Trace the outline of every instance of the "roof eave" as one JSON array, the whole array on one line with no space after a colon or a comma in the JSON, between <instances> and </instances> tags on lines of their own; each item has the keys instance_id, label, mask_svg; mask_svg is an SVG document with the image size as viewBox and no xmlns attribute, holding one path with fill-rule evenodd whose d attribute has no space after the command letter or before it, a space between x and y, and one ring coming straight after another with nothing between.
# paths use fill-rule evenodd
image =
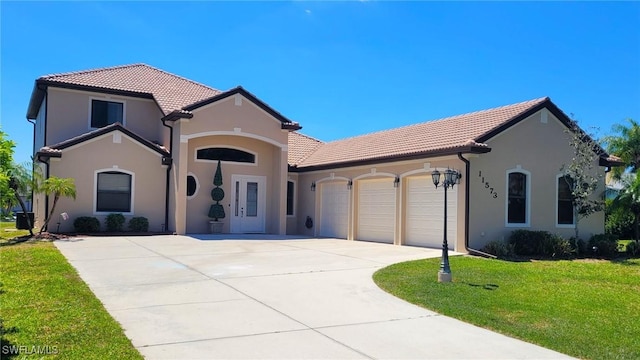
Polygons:
<instances>
[{"instance_id":1,"label":"roof eave","mask_svg":"<svg viewBox=\"0 0 640 360\"><path fill-rule=\"evenodd\" d=\"M442 156L462 154L482 154L490 152L491 148L483 144L476 144L472 145L467 145L443 149L438 149L421 152L380 157L359 160L331 163L319 165L306 166L294 165L290 165L290 171L295 172L306 172L332 169L376 164L412 160Z\"/></svg>"}]
</instances>

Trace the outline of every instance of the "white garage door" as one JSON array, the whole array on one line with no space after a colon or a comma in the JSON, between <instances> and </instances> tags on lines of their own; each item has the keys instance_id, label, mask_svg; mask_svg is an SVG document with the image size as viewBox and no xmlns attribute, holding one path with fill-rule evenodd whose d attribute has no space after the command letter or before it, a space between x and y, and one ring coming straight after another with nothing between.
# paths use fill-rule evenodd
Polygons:
<instances>
[{"instance_id":1,"label":"white garage door","mask_svg":"<svg viewBox=\"0 0 640 360\"><path fill-rule=\"evenodd\" d=\"M396 202L396 189L393 185L393 179L386 179L382 180L377 180L361 181L358 186L359 190L358 199L358 224L357 239L360 240L393 243L394 237L394 233Z\"/></svg>"},{"instance_id":2,"label":"white garage door","mask_svg":"<svg viewBox=\"0 0 640 360\"><path fill-rule=\"evenodd\" d=\"M430 176L426 177L414 177L408 178L406 191L407 193L406 200L406 221L405 244L410 245L441 248L443 239L444 211L444 189L440 187L436 189ZM447 236L449 248L453 250L453 244L456 238L457 216L457 186L447 189L448 204L447 225Z\"/></svg>"},{"instance_id":3,"label":"white garage door","mask_svg":"<svg viewBox=\"0 0 640 360\"><path fill-rule=\"evenodd\" d=\"M321 192L321 205L320 217L319 236L325 237L340 238L347 239L348 217L348 209L349 191L347 186L347 182L330 182L328 183L321 183L319 187Z\"/></svg>"}]
</instances>

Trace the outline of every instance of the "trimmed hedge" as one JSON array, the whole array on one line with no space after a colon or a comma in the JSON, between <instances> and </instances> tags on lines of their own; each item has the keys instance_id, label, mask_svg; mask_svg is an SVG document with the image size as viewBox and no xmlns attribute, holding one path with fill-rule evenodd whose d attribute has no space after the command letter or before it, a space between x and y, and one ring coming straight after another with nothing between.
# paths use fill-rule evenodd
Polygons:
<instances>
[{"instance_id":1,"label":"trimmed hedge","mask_svg":"<svg viewBox=\"0 0 640 360\"><path fill-rule=\"evenodd\" d=\"M129 229L135 232L147 232L149 227L149 223L147 218L145 217L135 217L131 218L128 225Z\"/></svg>"},{"instance_id":2,"label":"trimmed hedge","mask_svg":"<svg viewBox=\"0 0 640 360\"><path fill-rule=\"evenodd\" d=\"M94 233L100 231L100 223L98 219L94 217L82 216L84 217L79 217L75 219L73 224L76 232L83 233Z\"/></svg>"},{"instance_id":3,"label":"trimmed hedge","mask_svg":"<svg viewBox=\"0 0 640 360\"><path fill-rule=\"evenodd\" d=\"M612 257L618 255L618 236L611 234L598 234L593 236L589 239L588 245L591 250L593 254L606 257Z\"/></svg>"},{"instance_id":4,"label":"trimmed hedge","mask_svg":"<svg viewBox=\"0 0 640 360\"><path fill-rule=\"evenodd\" d=\"M509 243L513 248L514 254L522 256L534 256L557 257L566 257L572 254L574 251L569 241L555 234L552 234L546 231L514 230L509 239Z\"/></svg>"},{"instance_id":5,"label":"trimmed hedge","mask_svg":"<svg viewBox=\"0 0 640 360\"><path fill-rule=\"evenodd\" d=\"M113 214L109 214L106 218L106 223L108 233L109 232L119 232L123 231L123 226L125 222L125 218L122 214L118 213L111 213Z\"/></svg>"}]
</instances>

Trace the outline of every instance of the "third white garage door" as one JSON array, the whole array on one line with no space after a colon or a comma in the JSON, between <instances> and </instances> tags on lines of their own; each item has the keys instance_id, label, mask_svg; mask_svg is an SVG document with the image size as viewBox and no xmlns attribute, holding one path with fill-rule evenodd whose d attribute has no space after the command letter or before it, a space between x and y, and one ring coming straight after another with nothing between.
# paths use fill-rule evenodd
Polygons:
<instances>
[{"instance_id":1,"label":"third white garage door","mask_svg":"<svg viewBox=\"0 0 640 360\"><path fill-rule=\"evenodd\" d=\"M393 243L394 239L395 212L396 206L396 189L393 185L393 179L384 179L380 180L369 180L359 182L358 207L358 225L356 237L359 240Z\"/></svg>"},{"instance_id":2,"label":"third white garage door","mask_svg":"<svg viewBox=\"0 0 640 360\"><path fill-rule=\"evenodd\" d=\"M430 176L425 177L412 177L407 180L405 244L410 245L441 248L443 239L443 218L444 189L440 187L436 189ZM447 189L448 202L447 233L449 248L452 249L456 238L457 210L457 186Z\"/></svg>"}]
</instances>

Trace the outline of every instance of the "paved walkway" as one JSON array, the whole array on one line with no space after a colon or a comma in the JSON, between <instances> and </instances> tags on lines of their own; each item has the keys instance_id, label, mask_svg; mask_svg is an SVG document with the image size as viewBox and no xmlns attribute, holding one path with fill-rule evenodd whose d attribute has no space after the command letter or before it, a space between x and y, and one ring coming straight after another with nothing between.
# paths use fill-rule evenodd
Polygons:
<instances>
[{"instance_id":1,"label":"paved walkway","mask_svg":"<svg viewBox=\"0 0 640 360\"><path fill-rule=\"evenodd\" d=\"M451 359L546 359L567 358L561 354L461 322L409 304L380 290L371 279L373 272L386 265L407 260L440 256L438 250L342 240L287 238L264 236L227 239L205 236L198 238L183 236L121 237L101 237L56 241L56 245L72 264L116 320L120 322L134 345L147 359Z\"/></svg>"}]
</instances>

